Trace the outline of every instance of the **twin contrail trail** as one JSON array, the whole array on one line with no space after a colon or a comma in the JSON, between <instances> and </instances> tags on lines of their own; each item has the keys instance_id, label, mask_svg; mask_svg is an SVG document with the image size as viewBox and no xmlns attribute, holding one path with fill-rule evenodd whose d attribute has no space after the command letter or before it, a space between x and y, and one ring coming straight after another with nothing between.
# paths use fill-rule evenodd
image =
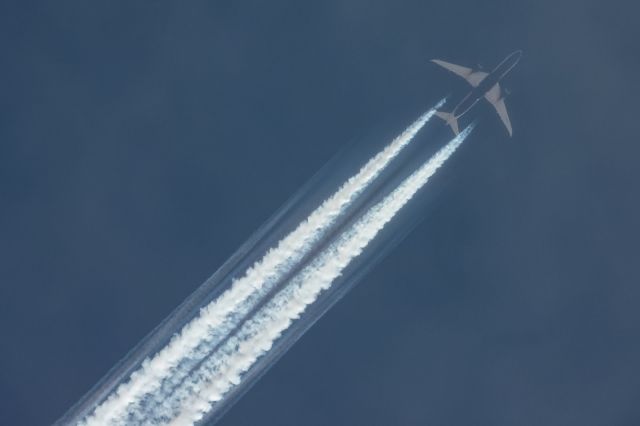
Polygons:
<instances>
[{"instance_id":1,"label":"twin contrail trail","mask_svg":"<svg viewBox=\"0 0 640 426\"><path fill-rule=\"evenodd\" d=\"M452 141L383 200L368 211L290 280L271 298L264 300L274 290L323 242L336 222L345 215L348 209L381 174L433 115L433 109L420 117L390 144L370 160L291 232L279 242L213 301L171 338L165 347L149 358L78 424L85 425L118 425L136 423L189 425L199 419L235 385L239 383L242 376L290 324L344 268L415 193L466 137L468 130Z\"/></svg>"},{"instance_id":2,"label":"twin contrail trail","mask_svg":"<svg viewBox=\"0 0 640 426\"><path fill-rule=\"evenodd\" d=\"M281 335L317 298L322 291L328 289L332 283L411 198L427 183L429 179L457 149L471 130L470 126L440 150L428 161L408 177L393 191L372 207L317 256L249 320L243 324L239 331L214 353L196 370L192 372L183 384L184 392L177 392L167 399L166 412L159 412L161 418L172 418L171 426L191 425L203 418L216 402L221 400L231 388L241 383L243 374L263 355L272 348L273 344Z\"/></svg>"}]
</instances>

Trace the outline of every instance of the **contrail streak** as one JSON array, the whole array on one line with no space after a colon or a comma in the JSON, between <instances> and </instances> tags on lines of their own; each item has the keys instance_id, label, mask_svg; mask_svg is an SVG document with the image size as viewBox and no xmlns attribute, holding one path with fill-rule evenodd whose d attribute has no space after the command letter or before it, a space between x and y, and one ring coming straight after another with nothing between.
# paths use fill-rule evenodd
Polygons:
<instances>
[{"instance_id":1,"label":"contrail streak","mask_svg":"<svg viewBox=\"0 0 640 426\"><path fill-rule=\"evenodd\" d=\"M417 193L456 150L472 130L471 125L437 152L434 156L415 171L390 193L367 211L351 226L317 256L255 314L196 370L192 372L182 386L165 405L166 409L156 421L166 420L172 426L182 426L191 425L200 420L210 411L215 403L222 400L231 389L241 383L243 376L257 360L271 349L275 342L322 292L330 287L332 283L343 271L366 247L407 202Z\"/></svg>"},{"instance_id":2,"label":"contrail streak","mask_svg":"<svg viewBox=\"0 0 640 426\"><path fill-rule=\"evenodd\" d=\"M346 210L384 170L434 114L436 108L442 105L442 100L436 107L420 117L390 144L375 156L314 211L295 229L246 271L245 275L235 280L226 291L200 311L199 315L183 327L181 331L173 336L167 345L152 357L146 359L136 371L132 373L128 381L121 384L87 417L78 423L82 425L120 425L144 417L144 405L154 400L154 394L164 383L170 388L179 384L189 371L208 354L208 350L223 341L229 334L269 291L289 273L321 240ZM162 392L155 399L161 402Z\"/></svg>"}]
</instances>

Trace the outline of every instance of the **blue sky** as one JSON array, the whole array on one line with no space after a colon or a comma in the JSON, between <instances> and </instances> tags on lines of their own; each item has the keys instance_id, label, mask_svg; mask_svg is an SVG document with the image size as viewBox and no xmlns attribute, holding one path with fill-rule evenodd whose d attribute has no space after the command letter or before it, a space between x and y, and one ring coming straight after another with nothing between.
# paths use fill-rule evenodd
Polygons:
<instances>
[{"instance_id":1,"label":"blue sky","mask_svg":"<svg viewBox=\"0 0 640 426\"><path fill-rule=\"evenodd\" d=\"M549 425L632 425L640 421L640 354L638 249L638 148L635 125L640 60L635 53L637 5L623 1L466 1L441 2L403 1L248 2L198 1L186 5L169 2L7 2L0 7L2 57L0 111L0 324L5 339L0 352L0 424L50 424L211 273L306 180L348 142L379 127L399 129L445 95L463 96L465 84L427 61L433 56L472 67L481 62L488 69L517 47L525 51L521 63L505 83L513 94L507 99L515 134L510 140L489 107L481 105L473 112L481 124L447 167L430 208L416 230L325 317L229 412L220 425L434 424Z\"/></svg>"}]
</instances>

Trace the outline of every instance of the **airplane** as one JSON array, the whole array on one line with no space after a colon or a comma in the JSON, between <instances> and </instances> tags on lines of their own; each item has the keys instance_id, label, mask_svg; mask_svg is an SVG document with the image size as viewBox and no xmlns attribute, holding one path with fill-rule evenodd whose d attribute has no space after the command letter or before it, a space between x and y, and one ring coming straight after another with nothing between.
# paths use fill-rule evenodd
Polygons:
<instances>
[{"instance_id":1,"label":"airplane","mask_svg":"<svg viewBox=\"0 0 640 426\"><path fill-rule=\"evenodd\" d=\"M468 111L483 97L492 104L505 126L510 136L512 135L512 128L504 101L505 93L502 89L499 83L516 65L519 61L522 55L522 50L517 50L509 55L489 73L480 70L476 70L436 59L430 60L433 62L462 77L472 86L472 90L464 97L450 113L439 111L435 114L446 122L451 128L456 135L459 134L458 119Z\"/></svg>"}]
</instances>

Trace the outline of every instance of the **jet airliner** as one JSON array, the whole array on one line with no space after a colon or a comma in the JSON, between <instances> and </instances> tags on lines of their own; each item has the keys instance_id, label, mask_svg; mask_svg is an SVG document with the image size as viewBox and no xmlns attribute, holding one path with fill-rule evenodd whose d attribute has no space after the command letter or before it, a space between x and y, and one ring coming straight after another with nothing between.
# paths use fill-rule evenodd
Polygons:
<instances>
[{"instance_id":1,"label":"jet airliner","mask_svg":"<svg viewBox=\"0 0 640 426\"><path fill-rule=\"evenodd\" d=\"M512 135L512 128L504 101L505 93L499 83L516 65L519 61L522 55L522 50L517 50L509 55L489 73L480 70L476 70L436 59L431 60L435 63L454 73L463 78L472 86L472 90L466 95L450 113L439 111L435 114L445 121L452 129L456 136L459 132L458 119L468 111L483 97L492 104L507 130L510 136Z\"/></svg>"}]
</instances>

